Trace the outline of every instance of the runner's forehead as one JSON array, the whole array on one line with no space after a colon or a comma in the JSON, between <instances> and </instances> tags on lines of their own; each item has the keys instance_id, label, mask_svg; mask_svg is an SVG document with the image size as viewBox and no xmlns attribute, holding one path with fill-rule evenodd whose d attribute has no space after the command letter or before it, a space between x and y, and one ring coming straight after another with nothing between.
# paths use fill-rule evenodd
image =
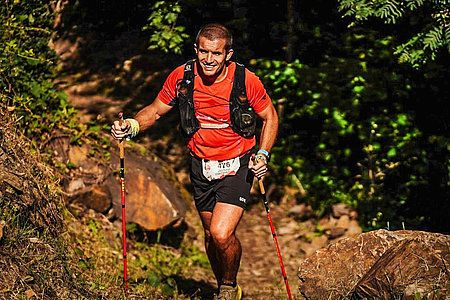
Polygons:
<instances>
[{"instance_id":1,"label":"runner's forehead","mask_svg":"<svg viewBox=\"0 0 450 300\"><path fill-rule=\"evenodd\" d=\"M221 38L211 40L203 36L199 38L199 46L198 44L199 49L203 50L214 51L224 52L225 50L226 44L226 40Z\"/></svg>"}]
</instances>

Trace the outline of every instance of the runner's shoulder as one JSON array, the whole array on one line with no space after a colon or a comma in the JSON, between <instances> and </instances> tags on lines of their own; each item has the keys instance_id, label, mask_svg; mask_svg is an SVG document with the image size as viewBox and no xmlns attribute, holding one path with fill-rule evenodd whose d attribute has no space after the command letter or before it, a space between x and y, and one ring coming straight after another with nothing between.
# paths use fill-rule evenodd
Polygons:
<instances>
[{"instance_id":1,"label":"runner's shoulder","mask_svg":"<svg viewBox=\"0 0 450 300\"><path fill-rule=\"evenodd\" d=\"M246 84L257 84L261 83L261 81L259 77L253 72L254 71L249 70L246 66L245 71Z\"/></svg>"},{"instance_id":2,"label":"runner's shoulder","mask_svg":"<svg viewBox=\"0 0 450 300\"><path fill-rule=\"evenodd\" d=\"M184 74L184 70L186 63L183 63L183 64L177 67L171 72L169 76L174 76L178 78L178 77L182 78Z\"/></svg>"}]
</instances>

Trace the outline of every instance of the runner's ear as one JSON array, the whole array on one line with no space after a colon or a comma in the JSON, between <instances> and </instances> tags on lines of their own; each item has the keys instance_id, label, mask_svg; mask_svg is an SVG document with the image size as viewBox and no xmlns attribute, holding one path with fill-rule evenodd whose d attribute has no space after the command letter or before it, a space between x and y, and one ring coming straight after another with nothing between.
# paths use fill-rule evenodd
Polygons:
<instances>
[{"instance_id":1,"label":"runner's ear","mask_svg":"<svg viewBox=\"0 0 450 300\"><path fill-rule=\"evenodd\" d=\"M226 59L226 61L230 60L234 52L233 49L229 49L227 52Z\"/></svg>"},{"instance_id":2,"label":"runner's ear","mask_svg":"<svg viewBox=\"0 0 450 300\"><path fill-rule=\"evenodd\" d=\"M198 52L198 48L197 44L194 43L194 50L197 56Z\"/></svg>"}]
</instances>

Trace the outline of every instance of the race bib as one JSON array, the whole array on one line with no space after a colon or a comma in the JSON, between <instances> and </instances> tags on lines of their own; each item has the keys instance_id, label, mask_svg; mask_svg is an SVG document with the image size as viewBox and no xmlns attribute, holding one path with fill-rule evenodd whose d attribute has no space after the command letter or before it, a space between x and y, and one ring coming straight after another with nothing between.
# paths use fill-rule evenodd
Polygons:
<instances>
[{"instance_id":1,"label":"race bib","mask_svg":"<svg viewBox=\"0 0 450 300\"><path fill-rule=\"evenodd\" d=\"M230 175L235 175L239 169L240 165L240 161L239 157L227 160L219 160L221 161L213 160L208 160L202 159L202 167L203 175L210 181L223 178Z\"/></svg>"}]
</instances>

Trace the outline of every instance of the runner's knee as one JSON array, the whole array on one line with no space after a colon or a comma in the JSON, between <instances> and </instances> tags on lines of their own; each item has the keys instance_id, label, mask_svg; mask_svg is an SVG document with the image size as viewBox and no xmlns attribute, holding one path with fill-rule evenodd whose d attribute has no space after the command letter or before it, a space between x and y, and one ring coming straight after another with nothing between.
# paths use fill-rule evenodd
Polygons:
<instances>
[{"instance_id":1,"label":"runner's knee","mask_svg":"<svg viewBox=\"0 0 450 300\"><path fill-rule=\"evenodd\" d=\"M205 240L207 243L211 241L211 231L207 229L204 229Z\"/></svg>"},{"instance_id":2,"label":"runner's knee","mask_svg":"<svg viewBox=\"0 0 450 300\"><path fill-rule=\"evenodd\" d=\"M228 230L224 230L220 228L211 228L211 236L215 244L220 247L224 247L226 248L229 243L233 240L234 236L234 234L229 232Z\"/></svg>"}]
</instances>

